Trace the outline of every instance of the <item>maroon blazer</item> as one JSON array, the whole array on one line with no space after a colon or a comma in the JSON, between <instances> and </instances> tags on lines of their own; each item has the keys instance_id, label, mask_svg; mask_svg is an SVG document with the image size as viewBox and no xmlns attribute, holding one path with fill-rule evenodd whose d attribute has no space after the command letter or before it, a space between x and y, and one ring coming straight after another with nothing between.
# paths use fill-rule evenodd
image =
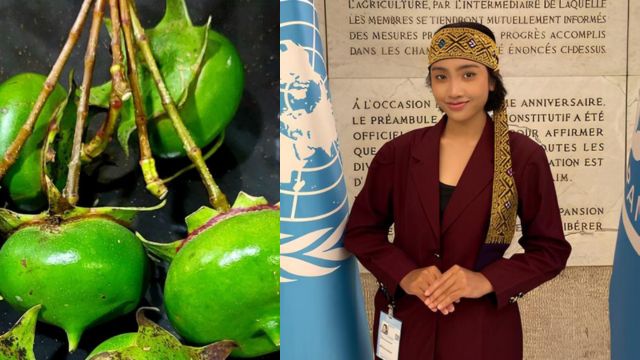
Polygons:
<instances>
[{"instance_id":1,"label":"maroon blazer","mask_svg":"<svg viewBox=\"0 0 640 360\"><path fill-rule=\"evenodd\" d=\"M522 332L519 312L516 300L532 289L555 276L565 267L571 248L564 236L552 175L543 148L527 137L517 133L509 133L515 181L518 193L518 215L521 220L523 235L519 242L526 252L507 259L502 258L506 246L491 247L483 244L489 227L493 172L493 122L489 119L441 219L439 211L439 150L440 138L446 123L446 115L437 125L409 132L385 144L378 152L370 165L366 181L352 208L346 230L344 244L394 297L397 305L394 316L402 321L400 359L475 360L522 359ZM401 279L413 269L434 265L444 272L455 264L484 273L496 291L479 299L462 299L452 314L433 313L416 297L405 293L399 286ZM388 302L379 290L375 297L374 344L376 340L380 310L386 311ZM395 236L393 243L388 242L387 235L390 224L394 224Z\"/></svg>"}]
</instances>

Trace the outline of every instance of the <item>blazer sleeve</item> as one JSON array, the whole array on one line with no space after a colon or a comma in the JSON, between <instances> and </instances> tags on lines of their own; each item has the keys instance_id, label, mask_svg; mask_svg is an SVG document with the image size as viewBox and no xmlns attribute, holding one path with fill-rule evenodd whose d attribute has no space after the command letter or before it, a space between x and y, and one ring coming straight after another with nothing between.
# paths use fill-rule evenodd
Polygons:
<instances>
[{"instance_id":1,"label":"blazer sleeve","mask_svg":"<svg viewBox=\"0 0 640 360\"><path fill-rule=\"evenodd\" d=\"M493 285L498 308L502 307L520 297L525 293L556 276L565 266L571 251L571 247L564 237L562 223L557 198L551 173L543 147L536 146L525 166L521 179L521 186L517 187L519 199L519 214L521 222L523 235L519 241L525 252L520 254L515 254L509 259L502 258L486 266L481 272Z\"/></svg>"},{"instance_id":2,"label":"blazer sleeve","mask_svg":"<svg viewBox=\"0 0 640 360\"><path fill-rule=\"evenodd\" d=\"M406 274L419 267L402 250L388 241L388 232L393 220L393 183L395 171L394 150L392 143L386 143L378 152L370 164L366 180L355 200L346 226L344 242L345 248L356 256L359 260L388 290L390 294L394 297L400 282Z\"/></svg>"}]
</instances>

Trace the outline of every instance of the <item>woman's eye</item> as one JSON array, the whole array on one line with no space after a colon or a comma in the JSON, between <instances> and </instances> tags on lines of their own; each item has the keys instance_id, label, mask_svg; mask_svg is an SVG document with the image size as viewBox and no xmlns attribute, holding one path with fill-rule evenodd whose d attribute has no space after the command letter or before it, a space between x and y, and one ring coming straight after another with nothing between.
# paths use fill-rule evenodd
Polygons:
<instances>
[{"instance_id":1,"label":"woman's eye","mask_svg":"<svg viewBox=\"0 0 640 360\"><path fill-rule=\"evenodd\" d=\"M468 73L464 73L464 78L473 78L476 74L472 72L466 72Z\"/></svg>"},{"instance_id":2,"label":"woman's eye","mask_svg":"<svg viewBox=\"0 0 640 360\"><path fill-rule=\"evenodd\" d=\"M433 77L437 80L444 80L446 78L445 75L441 74L437 74Z\"/></svg>"}]
</instances>

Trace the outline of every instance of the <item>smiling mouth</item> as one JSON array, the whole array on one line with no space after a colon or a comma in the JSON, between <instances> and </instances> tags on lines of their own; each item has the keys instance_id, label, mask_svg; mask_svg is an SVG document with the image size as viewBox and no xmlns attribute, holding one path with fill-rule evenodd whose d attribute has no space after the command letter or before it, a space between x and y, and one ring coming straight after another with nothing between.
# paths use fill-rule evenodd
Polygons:
<instances>
[{"instance_id":1,"label":"smiling mouth","mask_svg":"<svg viewBox=\"0 0 640 360\"><path fill-rule=\"evenodd\" d=\"M460 109L466 105L467 101L462 101L464 102L453 102L447 103L447 106L453 109Z\"/></svg>"}]
</instances>

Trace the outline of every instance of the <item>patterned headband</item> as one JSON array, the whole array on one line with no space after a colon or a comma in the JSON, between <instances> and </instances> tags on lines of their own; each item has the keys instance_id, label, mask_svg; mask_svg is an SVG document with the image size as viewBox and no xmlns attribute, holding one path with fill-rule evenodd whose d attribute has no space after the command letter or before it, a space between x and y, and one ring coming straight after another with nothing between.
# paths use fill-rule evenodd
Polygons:
<instances>
[{"instance_id":1,"label":"patterned headband","mask_svg":"<svg viewBox=\"0 0 640 360\"><path fill-rule=\"evenodd\" d=\"M499 66L498 61L498 51L496 43L488 36L482 32L468 27L454 27L452 28L445 28L437 31L432 39L428 56L430 65L440 60L454 58L462 58L478 62L493 70L498 70Z\"/></svg>"}]
</instances>

